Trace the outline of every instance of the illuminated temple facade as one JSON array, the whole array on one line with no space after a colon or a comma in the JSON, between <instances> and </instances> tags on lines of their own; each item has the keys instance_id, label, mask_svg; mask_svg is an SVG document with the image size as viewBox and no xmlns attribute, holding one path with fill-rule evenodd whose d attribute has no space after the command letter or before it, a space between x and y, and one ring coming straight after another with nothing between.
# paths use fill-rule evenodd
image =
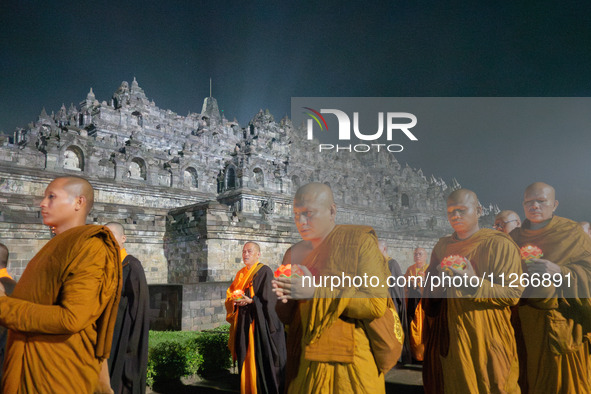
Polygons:
<instances>
[{"instance_id":1,"label":"illuminated temple facade","mask_svg":"<svg viewBox=\"0 0 591 394\"><path fill-rule=\"evenodd\" d=\"M95 187L95 204L88 221L96 225L116 220L125 226L127 234L126 249L142 261L150 285L179 285L181 329L210 328L224 322L223 300L227 286L241 265L241 248L244 241L253 240L262 246L262 261L275 269L286 249L299 239L291 214L292 198L298 186L312 181L329 184L333 190L338 209L337 223L370 224L388 244L390 255L400 262L403 270L412 263L412 250L419 245L430 249L439 237L451 231L445 216L445 197L460 186L457 181L446 182L433 176L427 177L419 170L400 165L393 154L387 152L357 153L317 152L305 138L305 132L294 126L287 117L278 121L267 111L260 110L245 127L221 117L215 97L206 97L200 112L181 116L169 110L160 109L145 94L134 78L132 83L123 82L108 101L97 101L92 89L79 105L64 106L50 114L43 110L36 121L16 130L12 136L0 137L0 240L9 247L11 272L18 278L28 262L50 237L50 232L42 223L38 206L45 187L55 176L69 174L86 177ZM484 209L489 218L498 208L490 206Z\"/></svg>"}]
</instances>

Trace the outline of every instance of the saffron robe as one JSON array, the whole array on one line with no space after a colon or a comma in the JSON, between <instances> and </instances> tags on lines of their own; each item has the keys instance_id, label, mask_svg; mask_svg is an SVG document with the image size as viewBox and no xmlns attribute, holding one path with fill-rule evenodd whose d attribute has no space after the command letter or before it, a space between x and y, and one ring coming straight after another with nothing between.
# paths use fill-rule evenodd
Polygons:
<instances>
[{"instance_id":1,"label":"saffron robe","mask_svg":"<svg viewBox=\"0 0 591 394\"><path fill-rule=\"evenodd\" d=\"M6 295L11 295L17 282L8 274L6 267L0 270L0 283L3 285ZM3 372L3 365L5 356L6 344L7 337L8 331L6 327L0 325L0 382Z\"/></svg>"},{"instance_id":2,"label":"saffron robe","mask_svg":"<svg viewBox=\"0 0 591 394\"><path fill-rule=\"evenodd\" d=\"M407 314L408 336L412 357L415 361L423 361L425 345L424 336L424 323L425 315L421 300L422 294L422 283L417 277L425 277L425 272L429 265L425 263L420 269L416 263L408 268L405 274L407 281L406 294L407 308L406 310ZM412 287L416 284L416 288Z\"/></svg>"},{"instance_id":3,"label":"saffron robe","mask_svg":"<svg viewBox=\"0 0 591 394\"><path fill-rule=\"evenodd\" d=\"M327 275L368 277L377 276L380 281L378 287L346 285L333 291L329 288L316 287L314 299L277 304L278 311L285 324L289 324L288 343L290 366L286 383L288 393L356 393L360 392L385 393L384 375L378 371L368 338L363 328L362 320L370 321L381 316L386 312L388 293L386 283L389 272L386 262L379 250L375 233L372 228L365 226L337 225L316 249L309 251L301 263L306 266L319 278ZM306 241L293 246L289 254L292 258L291 262L284 259L284 263L300 263L299 249L306 249ZM299 358L299 365L293 363L292 358Z\"/></svg>"},{"instance_id":4,"label":"saffron robe","mask_svg":"<svg viewBox=\"0 0 591 394\"><path fill-rule=\"evenodd\" d=\"M400 287L392 280L388 288L389 294L396 308L396 311L400 319L403 332L408 334L409 330L409 322L407 319L408 312L407 311L407 305L406 292L404 287ZM412 356L410 340L408 335L405 335L401 356L398 361L403 364L408 364L412 363ZM399 263L394 259L391 258L387 260L388 268L391 276L395 278L403 276Z\"/></svg>"},{"instance_id":5,"label":"saffron robe","mask_svg":"<svg viewBox=\"0 0 591 394\"><path fill-rule=\"evenodd\" d=\"M116 394L123 393L144 394L146 389L146 378L148 358L149 316L149 292L144 270L139 260L133 256L126 254L125 249L121 249L122 263L122 284L121 298L118 309L117 318L113 334L112 348L108 362L111 387Z\"/></svg>"},{"instance_id":6,"label":"saffron robe","mask_svg":"<svg viewBox=\"0 0 591 394\"><path fill-rule=\"evenodd\" d=\"M9 329L2 387L4 393L91 393L96 386L101 362L109 356L121 286L121 267L117 243L106 226L86 225L70 229L54 237L42 248L28 264L11 296L0 298L0 323Z\"/></svg>"},{"instance_id":7,"label":"saffron robe","mask_svg":"<svg viewBox=\"0 0 591 394\"><path fill-rule=\"evenodd\" d=\"M273 291L271 281L274 277L273 271L267 266L257 262L250 271L246 266L239 271L231 285L228 289L225 304L227 315L226 320L231 324L229 345L234 360L237 360L241 377L241 391L249 393L283 393L284 372L286 360L285 335L283 326L275 311L277 297ZM244 294L253 299L251 304L241 307L234 306L234 301L231 297L233 291L238 289L243 290Z\"/></svg>"},{"instance_id":8,"label":"saffron robe","mask_svg":"<svg viewBox=\"0 0 591 394\"><path fill-rule=\"evenodd\" d=\"M591 363L588 343L591 339L591 240L578 223L555 215L546 226L537 230L530 230L530 223L527 219L521 228L514 229L510 234L520 247L529 244L537 246L543 251L543 258L559 265L563 278L561 287L537 288L533 294L526 291L519 307L519 318L525 344L527 372L527 383L530 393L591 393ZM540 298L525 298L527 294ZM568 280L566 275L570 275L570 287Z\"/></svg>"},{"instance_id":9,"label":"saffron robe","mask_svg":"<svg viewBox=\"0 0 591 394\"><path fill-rule=\"evenodd\" d=\"M515 337L511 322L511 306L517 304L523 288L500 287L500 275L522 274L519 249L509 236L501 232L489 229L481 229L467 239L459 241L455 235L441 238L434 248L427 273L431 276L441 276L437 269L443 259L450 255L459 255L469 259L477 275L481 278L485 275L483 283L475 289L469 290L454 287L448 288L442 296L448 298L432 298L430 279L424 289L424 308L428 319L427 338L423 368L423 380L426 393L450 393L519 393L518 378L519 371ZM489 278L491 272L496 281L492 287Z\"/></svg>"}]
</instances>

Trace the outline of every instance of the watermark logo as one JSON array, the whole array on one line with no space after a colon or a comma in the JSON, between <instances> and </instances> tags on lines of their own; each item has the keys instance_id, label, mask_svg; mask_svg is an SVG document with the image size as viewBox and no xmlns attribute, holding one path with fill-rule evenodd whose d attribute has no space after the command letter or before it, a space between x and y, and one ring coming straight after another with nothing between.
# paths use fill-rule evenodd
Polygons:
<instances>
[{"instance_id":1,"label":"watermark logo","mask_svg":"<svg viewBox=\"0 0 591 394\"><path fill-rule=\"evenodd\" d=\"M387 142L392 141L397 132L402 132L410 141L418 141L418 138L409 130L417 124L417 118L414 114L406 112L377 112L378 127L377 131L369 133L360 129L359 122L359 112L353 112L353 123L347 113L338 109L321 109L317 111L309 107L302 107L308 111L303 113L309 116L306 124L308 140L314 140L314 127L316 123L322 132L325 127L328 132L328 126L326 121L322 114L330 114L335 115L338 123L338 141L351 141L352 137L351 128L356 139L363 141L377 141L383 139L384 129ZM382 148L390 152L402 152L403 146L399 144L366 144L344 145L323 143L319 145L319 151L334 150L338 151L343 150L351 152L368 152L373 149L378 151Z\"/></svg>"},{"instance_id":2,"label":"watermark logo","mask_svg":"<svg viewBox=\"0 0 591 394\"><path fill-rule=\"evenodd\" d=\"M308 119L308 139L311 140L313 139L313 128L312 120L313 118L319 126L322 131L323 129L323 123L326 128L327 132L328 131L328 127L326 121L322 115L317 111L311 108L307 107L302 107L305 109L312 112L312 113L306 111L304 113L312 118L312 119ZM319 119L319 117L322 121L322 124Z\"/></svg>"}]
</instances>

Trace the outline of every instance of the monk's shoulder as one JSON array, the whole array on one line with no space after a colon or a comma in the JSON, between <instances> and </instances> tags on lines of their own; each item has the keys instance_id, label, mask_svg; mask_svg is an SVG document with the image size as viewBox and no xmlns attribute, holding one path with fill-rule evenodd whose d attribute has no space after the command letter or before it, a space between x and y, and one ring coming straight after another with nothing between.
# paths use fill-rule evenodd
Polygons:
<instances>
[{"instance_id":1,"label":"monk's shoulder","mask_svg":"<svg viewBox=\"0 0 591 394\"><path fill-rule=\"evenodd\" d=\"M142 267L142 265L139 259L138 260L135 256L131 255L128 254L125 258L123 262L123 264L127 263L131 265L131 266L138 267L136 266Z\"/></svg>"},{"instance_id":2,"label":"monk's shoulder","mask_svg":"<svg viewBox=\"0 0 591 394\"><path fill-rule=\"evenodd\" d=\"M99 250L107 247L102 235L104 231L103 226L91 225L85 225L72 228L54 237L51 243L55 254L64 257L71 256L75 256L83 250L89 249L94 250Z\"/></svg>"},{"instance_id":3,"label":"monk's shoulder","mask_svg":"<svg viewBox=\"0 0 591 394\"><path fill-rule=\"evenodd\" d=\"M556 231L578 232L581 227L579 223L567 218L562 217L558 216L554 216L553 219L553 227L554 227Z\"/></svg>"},{"instance_id":4,"label":"monk's shoulder","mask_svg":"<svg viewBox=\"0 0 591 394\"><path fill-rule=\"evenodd\" d=\"M454 242L453 237L452 235L446 235L446 236L439 238L438 242L436 244L433 249L433 251L439 250L442 248L444 248L449 244L453 242Z\"/></svg>"},{"instance_id":5,"label":"monk's shoulder","mask_svg":"<svg viewBox=\"0 0 591 394\"><path fill-rule=\"evenodd\" d=\"M268 265L261 263L259 264L263 265L259 269L257 273L257 274L272 275L273 275L273 271Z\"/></svg>"},{"instance_id":6,"label":"monk's shoulder","mask_svg":"<svg viewBox=\"0 0 591 394\"><path fill-rule=\"evenodd\" d=\"M508 248L513 248L518 249L517 245L512 237L505 233L497 230L489 229L480 229L481 241L482 246L493 249Z\"/></svg>"},{"instance_id":7,"label":"monk's shoulder","mask_svg":"<svg viewBox=\"0 0 591 394\"><path fill-rule=\"evenodd\" d=\"M334 231L339 232L351 235L356 235L360 236L365 235L375 235L375 230L371 226L361 225L336 225Z\"/></svg>"},{"instance_id":8,"label":"monk's shoulder","mask_svg":"<svg viewBox=\"0 0 591 394\"><path fill-rule=\"evenodd\" d=\"M298 264L302 262L305 258L313 249L313 247L309 241L300 241L287 249L283 257L282 264L292 264L290 263Z\"/></svg>"},{"instance_id":9,"label":"monk's shoulder","mask_svg":"<svg viewBox=\"0 0 591 394\"><path fill-rule=\"evenodd\" d=\"M335 234L331 238L334 240L340 240L342 244L351 246L356 245L370 245L377 244L377 235L375 231L371 226L359 225L339 225L334 228Z\"/></svg>"},{"instance_id":10,"label":"monk's shoulder","mask_svg":"<svg viewBox=\"0 0 591 394\"><path fill-rule=\"evenodd\" d=\"M145 278L145 273L144 268L140 260L135 257L135 256L131 255L127 255L124 261L128 263L132 274L136 275L140 274L144 276Z\"/></svg>"},{"instance_id":11,"label":"monk's shoulder","mask_svg":"<svg viewBox=\"0 0 591 394\"><path fill-rule=\"evenodd\" d=\"M445 257L447 247L449 244L454 242L453 239L452 235L446 235L448 236L441 237L435 245L431 253L431 258L436 257L438 261Z\"/></svg>"},{"instance_id":12,"label":"monk's shoulder","mask_svg":"<svg viewBox=\"0 0 591 394\"><path fill-rule=\"evenodd\" d=\"M516 243L520 239L522 232L522 228L520 227L518 227L514 229L508 234Z\"/></svg>"}]
</instances>

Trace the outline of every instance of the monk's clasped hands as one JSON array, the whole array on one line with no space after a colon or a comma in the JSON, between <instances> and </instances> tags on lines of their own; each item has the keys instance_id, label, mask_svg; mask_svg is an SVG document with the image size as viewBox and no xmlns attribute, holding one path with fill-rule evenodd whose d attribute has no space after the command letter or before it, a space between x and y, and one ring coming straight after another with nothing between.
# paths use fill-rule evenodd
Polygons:
<instances>
[{"instance_id":1,"label":"monk's clasped hands","mask_svg":"<svg viewBox=\"0 0 591 394\"><path fill-rule=\"evenodd\" d=\"M280 300L284 303L291 299L296 300L302 300L310 299L314 298L315 288L311 286L302 286L303 282L300 277L288 277L282 276L272 280L273 289L279 300ZM300 267L304 274L303 276L312 276L311 270L302 265Z\"/></svg>"},{"instance_id":2,"label":"monk's clasped hands","mask_svg":"<svg viewBox=\"0 0 591 394\"><path fill-rule=\"evenodd\" d=\"M243 295L243 297L239 300L235 301L234 304L240 307L245 306L252 303L253 301L253 299L245 295Z\"/></svg>"},{"instance_id":3,"label":"monk's clasped hands","mask_svg":"<svg viewBox=\"0 0 591 394\"><path fill-rule=\"evenodd\" d=\"M528 274L532 274L537 273L541 275L547 273L552 275L556 274L560 274L561 272L560 266L548 260L544 259L530 259L531 263L526 264Z\"/></svg>"}]
</instances>

